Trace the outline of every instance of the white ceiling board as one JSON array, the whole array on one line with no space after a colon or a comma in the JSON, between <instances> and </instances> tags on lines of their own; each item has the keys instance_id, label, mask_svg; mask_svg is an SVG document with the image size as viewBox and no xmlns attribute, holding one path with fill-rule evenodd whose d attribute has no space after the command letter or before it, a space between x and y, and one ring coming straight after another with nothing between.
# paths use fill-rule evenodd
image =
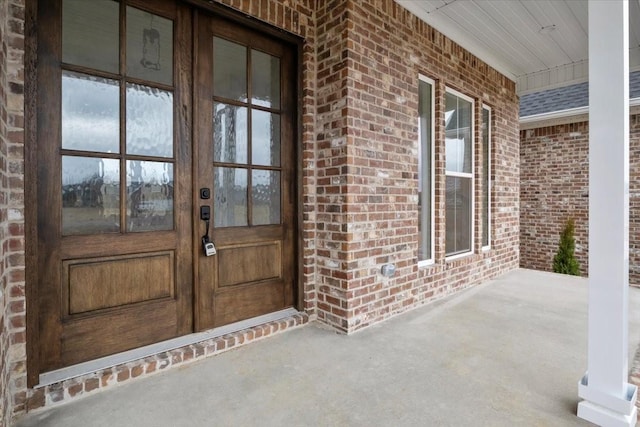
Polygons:
<instances>
[{"instance_id":1,"label":"white ceiling board","mask_svg":"<svg viewBox=\"0 0 640 427\"><path fill-rule=\"evenodd\" d=\"M504 29L501 24L495 21L492 17L477 6L475 2L466 1L464 2L458 2L448 7L447 10L442 12L452 21L460 27L467 33L468 37L474 37L475 34L482 33L483 37L477 39L489 49L495 49L495 54L500 57L504 61L510 61L518 65L519 71L526 69L526 64L535 59L535 56L523 45L515 41L509 44L501 43L501 40L510 37L509 32Z\"/></svg>"},{"instance_id":2,"label":"white ceiling board","mask_svg":"<svg viewBox=\"0 0 640 427\"><path fill-rule=\"evenodd\" d=\"M480 42L476 39L461 35L461 30L458 25L447 19L440 19L437 26L427 18L429 15L424 8L428 3L421 0L394 0L409 11L442 33L446 35L451 39L509 78L515 80L516 75L503 59L501 59L495 54L495 50L490 48L485 44Z\"/></svg>"},{"instance_id":3,"label":"white ceiling board","mask_svg":"<svg viewBox=\"0 0 640 427\"><path fill-rule=\"evenodd\" d=\"M546 81L551 85L561 85L566 77L566 85L585 78L583 74L584 64L588 57L588 2L583 0L395 0L401 5L493 67L518 83L531 81L534 86L518 88L527 91ZM640 0L631 0L630 5L630 63L632 67L640 67ZM542 27L555 24L556 30L547 34L540 33ZM528 75L536 76L527 80Z\"/></svg>"}]
</instances>

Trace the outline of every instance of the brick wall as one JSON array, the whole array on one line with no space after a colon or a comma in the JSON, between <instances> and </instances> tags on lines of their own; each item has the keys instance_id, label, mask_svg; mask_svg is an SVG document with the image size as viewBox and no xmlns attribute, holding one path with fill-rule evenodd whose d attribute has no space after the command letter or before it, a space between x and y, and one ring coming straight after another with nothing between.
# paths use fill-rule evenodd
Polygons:
<instances>
[{"instance_id":1,"label":"brick wall","mask_svg":"<svg viewBox=\"0 0 640 427\"><path fill-rule=\"evenodd\" d=\"M23 220L24 204L23 179L24 103L23 99L24 85L24 0L2 0L0 4L0 242L2 246L0 258L0 395L0 426L9 420L12 412L24 404L25 370L25 337L24 260L24 224Z\"/></svg>"},{"instance_id":2,"label":"brick wall","mask_svg":"<svg viewBox=\"0 0 640 427\"><path fill-rule=\"evenodd\" d=\"M224 0L220 2L305 38L302 50L301 117L302 234L303 302L306 313L288 322L273 324L176 350L40 388L27 390L24 380L24 345L18 344L15 387L2 393L16 402L5 410L18 414L31 409L67 401L125 381L233 347L317 318L343 332L352 332L452 292L474 285L519 266L519 174L518 107L515 84L390 0L289 0ZM445 259L444 92L448 86L476 99L475 242L473 255L451 261ZM424 268L417 267L418 225L417 139L418 73L435 79L436 121L435 243L435 264ZM480 251L481 162L479 116L483 102L492 107L492 249ZM22 264L11 264L18 313L14 320L23 322ZM10 217L17 236L11 250L21 251L21 211L17 208ZM390 262L397 266L397 275L388 279L380 275L380 266ZM11 161L3 171L22 176L21 162ZM10 145L20 143L21 132L16 132L7 146L6 156L17 156Z\"/></svg>"},{"instance_id":3,"label":"brick wall","mask_svg":"<svg viewBox=\"0 0 640 427\"><path fill-rule=\"evenodd\" d=\"M351 332L450 292L479 282L518 265L519 161L518 106L513 83L390 0L320 2L318 13L318 117L317 121L318 167L318 318L342 331ZM436 80L436 117L444 118L444 90L447 85L476 99L478 116L480 101L491 105L493 113L493 248L484 254L480 250L480 231L476 216L474 255L453 261L446 261L444 254L444 202L445 196L443 119L436 122L436 249L435 264L427 268L417 267L418 228L417 193L417 93L419 72ZM379 269L386 263L394 263L398 270L394 278L383 278ZM479 166L476 170L476 213L480 205Z\"/></svg>"},{"instance_id":4,"label":"brick wall","mask_svg":"<svg viewBox=\"0 0 640 427\"><path fill-rule=\"evenodd\" d=\"M520 230L521 248L521 267L552 271L553 258L558 249L560 233L567 219L572 217L575 221L576 257L580 264L580 270L583 276L588 270L588 122L580 122L520 131L521 145L521 226Z\"/></svg>"},{"instance_id":5,"label":"brick wall","mask_svg":"<svg viewBox=\"0 0 640 427\"><path fill-rule=\"evenodd\" d=\"M521 250L520 266L539 270L552 271L553 258L558 248L560 232L567 218L572 217L576 222L576 256L580 264L581 275L586 276L588 271L588 122L584 122L543 127L521 131L521 227L520 232ZM631 285L640 286L640 115L632 114L630 120L630 229L629 233L630 255L630 269L629 280Z\"/></svg>"}]
</instances>

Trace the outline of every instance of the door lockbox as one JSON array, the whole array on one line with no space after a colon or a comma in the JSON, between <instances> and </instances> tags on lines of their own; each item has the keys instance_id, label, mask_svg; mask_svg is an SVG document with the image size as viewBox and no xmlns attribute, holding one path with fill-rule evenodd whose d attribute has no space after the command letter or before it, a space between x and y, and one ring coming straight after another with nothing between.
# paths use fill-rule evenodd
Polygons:
<instances>
[{"instance_id":1,"label":"door lockbox","mask_svg":"<svg viewBox=\"0 0 640 427\"><path fill-rule=\"evenodd\" d=\"M211 256L216 255L217 252L214 243L203 237L203 248L206 256Z\"/></svg>"}]
</instances>

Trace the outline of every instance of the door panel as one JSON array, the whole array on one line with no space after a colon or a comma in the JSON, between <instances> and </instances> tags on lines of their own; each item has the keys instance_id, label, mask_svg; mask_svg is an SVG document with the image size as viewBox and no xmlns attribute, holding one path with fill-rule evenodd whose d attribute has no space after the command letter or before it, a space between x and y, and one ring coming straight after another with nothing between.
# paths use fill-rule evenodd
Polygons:
<instances>
[{"instance_id":1,"label":"door panel","mask_svg":"<svg viewBox=\"0 0 640 427\"><path fill-rule=\"evenodd\" d=\"M212 207L211 237L217 248L217 255L210 257L198 256L198 288L197 329L208 329L293 306L293 282L296 274L293 262L295 255L294 238L296 226L294 213L295 161L294 129L295 107L294 51L290 46L264 35L218 18L199 15L197 29L197 48L196 139L198 158L198 187L212 187L212 199L200 201ZM201 222L200 235L206 233L206 225Z\"/></svg>"},{"instance_id":2,"label":"door panel","mask_svg":"<svg viewBox=\"0 0 640 427\"><path fill-rule=\"evenodd\" d=\"M83 0L40 1L39 41L52 39L51 43L39 43L38 85L42 89L38 99L38 165L39 341L40 373L186 334L192 331L193 268L191 245L192 225L190 214L192 204L190 112L191 108L191 83L181 64L191 64L191 11L168 0L152 2L137 1L88 3Z\"/></svg>"}]
</instances>

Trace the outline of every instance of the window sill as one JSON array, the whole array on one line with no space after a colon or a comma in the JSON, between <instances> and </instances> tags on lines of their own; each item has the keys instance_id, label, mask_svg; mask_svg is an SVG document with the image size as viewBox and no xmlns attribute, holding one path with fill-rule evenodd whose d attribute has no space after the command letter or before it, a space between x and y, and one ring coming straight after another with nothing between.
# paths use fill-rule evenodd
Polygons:
<instances>
[{"instance_id":1,"label":"window sill","mask_svg":"<svg viewBox=\"0 0 640 427\"><path fill-rule=\"evenodd\" d=\"M469 257L474 255L474 252L472 251L468 251L470 252L466 252L445 257L445 262L455 261L464 258Z\"/></svg>"},{"instance_id":2,"label":"window sill","mask_svg":"<svg viewBox=\"0 0 640 427\"><path fill-rule=\"evenodd\" d=\"M429 259L431 260L424 260L418 261L418 268L423 268L430 267L435 265L435 260L433 259Z\"/></svg>"}]
</instances>

